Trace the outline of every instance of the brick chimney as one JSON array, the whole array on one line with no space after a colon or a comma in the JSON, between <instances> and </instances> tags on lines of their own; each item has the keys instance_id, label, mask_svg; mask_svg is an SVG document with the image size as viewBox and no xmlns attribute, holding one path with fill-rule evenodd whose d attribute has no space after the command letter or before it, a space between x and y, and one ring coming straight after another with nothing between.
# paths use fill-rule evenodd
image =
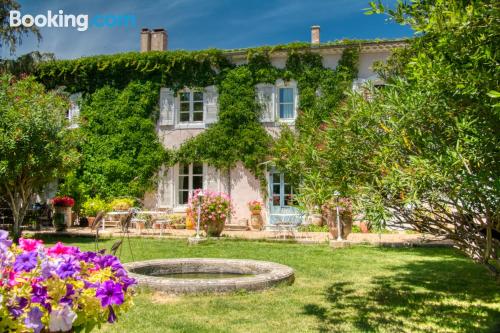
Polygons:
<instances>
[{"instance_id":1,"label":"brick chimney","mask_svg":"<svg viewBox=\"0 0 500 333\"><path fill-rule=\"evenodd\" d=\"M320 44L320 27L319 25L315 25L311 27L311 44L316 46Z\"/></svg>"},{"instance_id":2,"label":"brick chimney","mask_svg":"<svg viewBox=\"0 0 500 333\"><path fill-rule=\"evenodd\" d=\"M140 39L140 51L143 52L147 52L151 50L151 31L147 28L143 28L142 30L141 28Z\"/></svg>"},{"instance_id":3,"label":"brick chimney","mask_svg":"<svg viewBox=\"0 0 500 333\"><path fill-rule=\"evenodd\" d=\"M167 50L168 46L168 35L166 30L161 28L159 29L154 29L151 33L151 51L163 51Z\"/></svg>"}]
</instances>

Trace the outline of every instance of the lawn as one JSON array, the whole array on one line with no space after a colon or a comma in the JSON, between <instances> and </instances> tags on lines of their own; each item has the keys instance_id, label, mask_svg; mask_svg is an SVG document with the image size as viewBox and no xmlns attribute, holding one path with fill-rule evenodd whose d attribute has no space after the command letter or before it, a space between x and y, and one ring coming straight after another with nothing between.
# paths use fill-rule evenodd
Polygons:
<instances>
[{"instance_id":1,"label":"lawn","mask_svg":"<svg viewBox=\"0 0 500 333\"><path fill-rule=\"evenodd\" d=\"M285 264L295 268L297 281L291 286L283 286L262 292L219 295L171 296L139 289L134 308L120 318L116 325L106 325L98 332L274 332L500 332L500 285L487 272L485 268L474 263L453 249L421 248L396 249L361 246L334 250L325 245L304 245L288 243L224 240L189 246L182 240L132 239L132 246L135 259L190 257L219 257L261 259ZM68 238L61 241L93 250L92 240L84 238ZM122 261L132 261L126 242L121 255ZM114 240L103 240L100 246L109 248Z\"/></svg>"}]
</instances>

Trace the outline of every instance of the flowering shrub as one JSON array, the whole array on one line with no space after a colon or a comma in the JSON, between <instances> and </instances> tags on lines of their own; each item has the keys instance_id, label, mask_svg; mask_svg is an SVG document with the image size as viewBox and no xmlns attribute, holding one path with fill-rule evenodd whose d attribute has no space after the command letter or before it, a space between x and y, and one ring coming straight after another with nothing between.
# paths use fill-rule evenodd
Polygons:
<instances>
[{"instance_id":1,"label":"flowering shrub","mask_svg":"<svg viewBox=\"0 0 500 333\"><path fill-rule=\"evenodd\" d=\"M113 323L117 319L117 315L132 305L130 286L137 282L130 278L116 257L93 252L81 252L78 248L66 246L59 242L55 246L48 248L44 246L42 241L21 238L18 246L8 239L6 231L0 230L0 332L44 332L89 331L95 326L105 322Z\"/></svg>"},{"instance_id":2,"label":"flowering shrub","mask_svg":"<svg viewBox=\"0 0 500 333\"><path fill-rule=\"evenodd\" d=\"M249 202L248 203L249 209L252 211L262 210L262 203L260 201L254 200Z\"/></svg>"},{"instance_id":3,"label":"flowering shrub","mask_svg":"<svg viewBox=\"0 0 500 333\"><path fill-rule=\"evenodd\" d=\"M73 198L66 196L62 196L64 197L55 197L51 200L54 207L73 207L75 203L75 201Z\"/></svg>"},{"instance_id":4,"label":"flowering shrub","mask_svg":"<svg viewBox=\"0 0 500 333\"><path fill-rule=\"evenodd\" d=\"M202 197L201 204L200 225L207 230L209 226L215 224L221 226L220 232L226 220L232 213L231 199L227 194L205 190ZM188 215L195 221L197 221L198 215L199 196L202 190L195 190L193 194L189 199L188 206L189 204Z\"/></svg>"}]
</instances>

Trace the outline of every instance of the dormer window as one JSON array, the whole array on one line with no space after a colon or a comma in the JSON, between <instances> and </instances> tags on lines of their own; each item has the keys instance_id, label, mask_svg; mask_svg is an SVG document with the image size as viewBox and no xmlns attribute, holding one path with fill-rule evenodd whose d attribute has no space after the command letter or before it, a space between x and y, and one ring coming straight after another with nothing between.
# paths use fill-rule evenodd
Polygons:
<instances>
[{"instance_id":1,"label":"dormer window","mask_svg":"<svg viewBox=\"0 0 500 333\"><path fill-rule=\"evenodd\" d=\"M179 103L180 107L179 114L179 123L199 122L203 122L204 114L204 99L203 92L195 91L185 91L179 93Z\"/></svg>"}]
</instances>

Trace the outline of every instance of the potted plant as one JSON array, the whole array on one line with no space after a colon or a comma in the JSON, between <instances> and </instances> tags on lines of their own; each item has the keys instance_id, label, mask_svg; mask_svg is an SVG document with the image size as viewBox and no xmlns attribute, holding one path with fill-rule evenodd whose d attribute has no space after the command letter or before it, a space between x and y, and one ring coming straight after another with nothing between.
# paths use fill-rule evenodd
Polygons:
<instances>
[{"instance_id":1,"label":"potted plant","mask_svg":"<svg viewBox=\"0 0 500 333\"><path fill-rule=\"evenodd\" d=\"M65 231L71 223L71 210L75 203L74 199L68 196L59 196L55 197L51 200L54 210L54 226L56 229L56 231Z\"/></svg>"},{"instance_id":2,"label":"potted plant","mask_svg":"<svg viewBox=\"0 0 500 333\"><path fill-rule=\"evenodd\" d=\"M200 225L208 236L218 237L222 233L226 221L232 213L232 209L230 197L224 193L214 192L207 190L204 191L200 190L195 190L188 203L193 215L195 221L197 221L198 215L198 207L200 207Z\"/></svg>"},{"instance_id":3,"label":"potted plant","mask_svg":"<svg viewBox=\"0 0 500 333\"><path fill-rule=\"evenodd\" d=\"M109 206L105 201L98 197L94 197L96 198L91 198L85 201L82 206L82 213L87 219L90 226L94 223L97 214L101 211L107 212L109 210Z\"/></svg>"},{"instance_id":4,"label":"potted plant","mask_svg":"<svg viewBox=\"0 0 500 333\"><path fill-rule=\"evenodd\" d=\"M260 201L255 200L251 200L253 201L248 202L248 206L250 211L251 211L251 215L250 224L252 229L257 230L261 230L263 226L263 221L261 213L263 205Z\"/></svg>"},{"instance_id":5,"label":"potted plant","mask_svg":"<svg viewBox=\"0 0 500 333\"><path fill-rule=\"evenodd\" d=\"M370 223L365 221L361 221L360 223L359 221L359 227L362 233L369 233L370 231Z\"/></svg>"},{"instance_id":6,"label":"potted plant","mask_svg":"<svg viewBox=\"0 0 500 333\"><path fill-rule=\"evenodd\" d=\"M0 230L0 243L2 247L2 258L0 266L0 276L7 277L1 287L0 308L2 319L0 323L0 332L89 332L94 328L103 324L116 322L117 318L132 306L133 288L136 282L127 272L116 257L106 254L82 251L76 247L66 246L59 242L51 247L46 247L41 240L19 238L19 245L13 245L11 240L7 238L7 232Z\"/></svg>"},{"instance_id":7,"label":"potted plant","mask_svg":"<svg viewBox=\"0 0 500 333\"><path fill-rule=\"evenodd\" d=\"M321 227L322 225L323 227L323 217L321 213L321 209L317 206L315 206L310 210L309 217L309 223L313 225Z\"/></svg>"},{"instance_id":8,"label":"potted plant","mask_svg":"<svg viewBox=\"0 0 500 333\"><path fill-rule=\"evenodd\" d=\"M185 219L186 225L186 229L190 230L194 230L196 227L196 222L195 222L192 210L188 207L186 211L186 221Z\"/></svg>"}]
</instances>

